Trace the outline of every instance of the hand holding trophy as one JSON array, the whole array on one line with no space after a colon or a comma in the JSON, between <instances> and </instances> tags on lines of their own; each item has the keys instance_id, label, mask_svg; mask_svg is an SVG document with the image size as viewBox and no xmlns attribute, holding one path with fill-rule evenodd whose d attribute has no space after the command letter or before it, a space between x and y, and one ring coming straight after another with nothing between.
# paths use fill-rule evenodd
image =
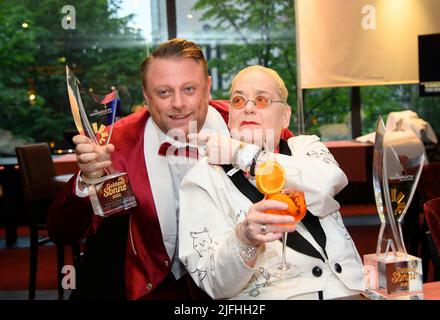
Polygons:
<instances>
[{"instance_id":1,"label":"hand holding trophy","mask_svg":"<svg viewBox=\"0 0 440 320\"><path fill-rule=\"evenodd\" d=\"M93 149L99 156L98 161L106 161L110 160L108 151L112 151L112 146L108 144L110 140L116 115L120 102L116 89L105 96L101 96L85 91L80 82L69 68L66 65L66 73L68 94L72 113L76 127L80 135L84 135L83 142L88 142L94 144ZM95 174L91 176L82 176L83 181L88 185L88 191L94 212L97 215L105 217L130 208L137 205L136 200L130 186L127 173L121 172L117 172L111 165L106 167L99 173L100 170L95 170Z\"/></svg>"}]
</instances>

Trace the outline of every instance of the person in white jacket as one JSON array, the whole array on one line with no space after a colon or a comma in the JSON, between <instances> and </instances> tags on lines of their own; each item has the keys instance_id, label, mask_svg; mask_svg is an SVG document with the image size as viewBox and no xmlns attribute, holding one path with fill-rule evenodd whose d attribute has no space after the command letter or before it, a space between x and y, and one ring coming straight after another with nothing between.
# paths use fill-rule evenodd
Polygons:
<instances>
[{"instance_id":1,"label":"person in white jacket","mask_svg":"<svg viewBox=\"0 0 440 320\"><path fill-rule=\"evenodd\" d=\"M183 180L180 188L179 257L198 286L215 299L330 299L357 294L364 290L362 261L338 211L340 206L333 197L347 185L347 178L326 147L317 136L294 136L287 140L281 139L282 130L289 125L291 112L287 102L287 90L283 81L274 70L260 66L251 66L240 71L232 82L229 116L230 137L215 135L197 136L198 141L205 145L207 157L201 159L188 173ZM273 155L280 164L301 169L306 203L308 212L303 220L294 226L279 226L294 221L291 216L266 214L265 210L284 210L288 206L281 202L268 200L255 188L255 172L262 160L263 156ZM284 232L290 232L288 238L287 261L300 269L300 275L290 279L282 279L272 276L268 271L268 266L281 261L282 244L279 240Z\"/></svg>"}]
</instances>

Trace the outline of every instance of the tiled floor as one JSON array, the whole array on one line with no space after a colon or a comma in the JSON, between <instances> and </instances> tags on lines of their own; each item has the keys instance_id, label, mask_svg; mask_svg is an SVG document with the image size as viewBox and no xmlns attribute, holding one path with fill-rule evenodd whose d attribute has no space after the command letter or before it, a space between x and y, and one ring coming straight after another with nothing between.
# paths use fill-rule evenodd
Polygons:
<instances>
[{"instance_id":1,"label":"tiled floor","mask_svg":"<svg viewBox=\"0 0 440 320\"><path fill-rule=\"evenodd\" d=\"M18 291L0 291L0 300L28 300L28 292L27 290L21 291L22 290ZM36 293L36 299L34 300L58 300L58 294L57 290L37 290ZM70 295L70 291L66 290L64 294L64 296L62 300L67 300Z\"/></svg>"},{"instance_id":2,"label":"tiled floor","mask_svg":"<svg viewBox=\"0 0 440 320\"><path fill-rule=\"evenodd\" d=\"M29 247L29 239L28 237L20 236L18 237L17 238L17 242L12 245L8 246L6 246L6 242L5 238L0 237L0 249L15 248L25 248Z\"/></svg>"}]
</instances>

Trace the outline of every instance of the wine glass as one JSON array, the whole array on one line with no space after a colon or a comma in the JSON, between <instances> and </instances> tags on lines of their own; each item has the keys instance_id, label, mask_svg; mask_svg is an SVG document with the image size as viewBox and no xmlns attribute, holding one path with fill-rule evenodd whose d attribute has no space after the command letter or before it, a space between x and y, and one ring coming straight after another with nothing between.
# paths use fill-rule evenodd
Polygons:
<instances>
[{"instance_id":1,"label":"wine glass","mask_svg":"<svg viewBox=\"0 0 440 320\"><path fill-rule=\"evenodd\" d=\"M303 219L306 213L306 206L303 188L301 171L296 167L283 166L285 173L285 182L283 188L278 193L272 194L266 194L265 199L268 200L274 200L283 202L287 204L288 208L282 211L278 210L268 210L264 213L273 214L290 215L295 218L294 225ZM281 261L268 267L269 274L275 277L283 279L297 277L300 273L299 268L294 266L286 261L286 253L287 231L283 236Z\"/></svg>"}]
</instances>

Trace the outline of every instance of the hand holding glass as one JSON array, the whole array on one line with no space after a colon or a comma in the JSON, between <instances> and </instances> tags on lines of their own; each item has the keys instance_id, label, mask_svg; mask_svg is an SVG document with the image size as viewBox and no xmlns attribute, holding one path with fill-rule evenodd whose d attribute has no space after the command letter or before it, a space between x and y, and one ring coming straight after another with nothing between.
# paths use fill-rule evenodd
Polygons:
<instances>
[{"instance_id":1,"label":"hand holding glass","mask_svg":"<svg viewBox=\"0 0 440 320\"><path fill-rule=\"evenodd\" d=\"M307 212L306 207L302 181L301 171L297 168L293 167L281 167L280 163L272 162L267 162L260 171L260 175L257 174L257 186L261 192L265 193L265 200L274 200L286 203L288 206L286 210L268 210L264 212L268 214L289 215L295 218L295 224L302 220ZM287 233L283 234L283 245L281 261L267 268L271 275L280 278L292 278L298 276L300 272L298 269L286 261L286 251Z\"/></svg>"}]
</instances>

